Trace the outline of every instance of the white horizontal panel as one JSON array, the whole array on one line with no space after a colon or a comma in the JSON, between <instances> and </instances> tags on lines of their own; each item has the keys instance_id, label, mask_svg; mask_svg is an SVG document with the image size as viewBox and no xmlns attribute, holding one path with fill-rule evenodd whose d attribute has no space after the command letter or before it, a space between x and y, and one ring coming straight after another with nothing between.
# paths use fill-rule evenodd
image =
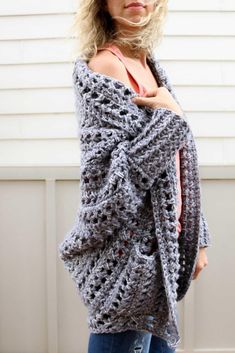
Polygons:
<instances>
[{"instance_id":1,"label":"white horizontal panel","mask_svg":"<svg viewBox=\"0 0 235 353\"><path fill-rule=\"evenodd\" d=\"M17 114L46 113L50 113L73 112L75 109L75 99L72 88L55 88L53 89L33 89L11 90L4 90L0 91L0 114Z\"/></svg>"},{"instance_id":2,"label":"white horizontal panel","mask_svg":"<svg viewBox=\"0 0 235 353\"><path fill-rule=\"evenodd\" d=\"M80 165L80 153L78 140L71 141L67 140L38 140L14 141L0 141L0 148L1 152L0 157L0 165L38 165L42 164L53 165L63 164L68 165L72 164L76 165ZM213 139L195 138L196 142L199 160L199 164L216 164L220 165L229 164L235 164L235 156L233 152L235 148L235 138L227 139Z\"/></svg>"},{"instance_id":3,"label":"white horizontal panel","mask_svg":"<svg viewBox=\"0 0 235 353\"><path fill-rule=\"evenodd\" d=\"M175 36L179 35L188 36L192 35L211 36L215 36L219 35L230 36L235 35L235 12L204 12L206 13L198 12L175 12L168 15L164 32L167 35L171 35Z\"/></svg>"},{"instance_id":4,"label":"white horizontal panel","mask_svg":"<svg viewBox=\"0 0 235 353\"><path fill-rule=\"evenodd\" d=\"M71 114L31 115L30 114L25 116L16 116L0 117L0 139L48 139L46 138L55 139L59 138L63 139L74 138L78 138L78 124L76 119L75 114Z\"/></svg>"},{"instance_id":5,"label":"white horizontal panel","mask_svg":"<svg viewBox=\"0 0 235 353\"><path fill-rule=\"evenodd\" d=\"M30 63L63 62L73 59L71 56L73 49L73 39L43 39L41 40L33 40L11 41L4 41L0 43L1 56L0 57L0 64L17 64Z\"/></svg>"},{"instance_id":6,"label":"white horizontal panel","mask_svg":"<svg viewBox=\"0 0 235 353\"><path fill-rule=\"evenodd\" d=\"M41 114L33 115L23 115L3 117L0 118L0 139L60 139L78 139L79 135L78 130L78 123L74 113L69 114L51 114L39 115ZM198 113L190 112L186 112L189 123L195 137L235 137L235 112L227 113L223 112L219 113L203 112Z\"/></svg>"},{"instance_id":7,"label":"white horizontal panel","mask_svg":"<svg viewBox=\"0 0 235 353\"><path fill-rule=\"evenodd\" d=\"M215 138L216 139L200 138L196 138L196 144L199 164L206 165L214 164L218 164L219 165L224 164L223 143L223 139ZM235 138L234 140L234 148L235 146ZM235 155L234 157L234 163L235 161Z\"/></svg>"},{"instance_id":8,"label":"white horizontal panel","mask_svg":"<svg viewBox=\"0 0 235 353\"><path fill-rule=\"evenodd\" d=\"M220 138L216 139L210 138L212 139L204 138L197 138L196 141L197 148L199 159L199 163L203 165L209 165L213 164L224 165L235 165L235 156L234 152L235 148L235 138Z\"/></svg>"},{"instance_id":9,"label":"white horizontal panel","mask_svg":"<svg viewBox=\"0 0 235 353\"><path fill-rule=\"evenodd\" d=\"M234 139L230 138L232 139L224 139L223 142L223 156L224 156L223 160L225 164L234 164L235 166L235 152L234 154L235 148L235 144Z\"/></svg>"},{"instance_id":10,"label":"white horizontal panel","mask_svg":"<svg viewBox=\"0 0 235 353\"><path fill-rule=\"evenodd\" d=\"M78 140L73 141L67 140L35 140L15 141L9 140L0 142L0 165L20 165L24 164L28 165L35 164L43 164L54 165L62 163L66 165L73 164L80 165L80 152Z\"/></svg>"},{"instance_id":11,"label":"white horizontal panel","mask_svg":"<svg viewBox=\"0 0 235 353\"><path fill-rule=\"evenodd\" d=\"M36 38L34 39L47 38L60 38L67 37L70 32L70 28L72 24L73 16L69 14L56 14L52 15L43 15L21 16L12 16L0 17L0 40L25 39L29 39Z\"/></svg>"},{"instance_id":12,"label":"white horizontal panel","mask_svg":"<svg viewBox=\"0 0 235 353\"><path fill-rule=\"evenodd\" d=\"M0 3L0 13L3 15L31 14L61 13L66 13L75 12L78 4L78 0L68 0L70 1L62 0L58 1L54 0L50 0L45 2L42 2L38 0L30 1L32 0L22 0L18 2L11 0ZM206 0L190 1L186 0L176 1L171 0L169 3L169 10L172 11L192 10L209 11L235 11L235 5L234 0Z\"/></svg>"},{"instance_id":13,"label":"white horizontal panel","mask_svg":"<svg viewBox=\"0 0 235 353\"><path fill-rule=\"evenodd\" d=\"M235 37L165 37L158 49L156 49L155 54L158 59L165 60L209 60L213 61L218 60L235 60ZM33 40L11 41L2 41L0 44L1 53L0 60L0 64L33 63L60 62L73 61L77 56L75 53L75 39L67 39L49 39Z\"/></svg>"},{"instance_id":14,"label":"white horizontal panel","mask_svg":"<svg viewBox=\"0 0 235 353\"><path fill-rule=\"evenodd\" d=\"M235 87L215 87L175 87L175 91L178 99L183 110L192 111L214 111L235 112Z\"/></svg>"},{"instance_id":15,"label":"white horizontal panel","mask_svg":"<svg viewBox=\"0 0 235 353\"><path fill-rule=\"evenodd\" d=\"M162 43L156 51L156 55L159 59L166 60L209 60L213 61L218 60L235 60L235 37L196 37L198 36L185 37L167 37L163 38Z\"/></svg>"},{"instance_id":16,"label":"white horizontal panel","mask_svg":"<svg viewBox=\"0 0 235 353\"><path fill-rule=\"evenodd\" d=\"M72 35L71 28L73 20L73 14L48 14L46 15L14 16L0 17L0 39L4 40L25 39L59 38L63 38ZM235 12L227 12L223 13L219 12L207 12L203 13L199 12L173 12L168 15L164 32L166 36L171 35L175 36L180 35L188 36L193 35L200 35L205 36L209 35L213 36L222 35L228 36L235 35L235 28L234 24L235 20ZM197 26L199 22L201 26ZM219 26L222 22L224 24Z\"/></svg>"},{"instance_id":17,"label":"white horizontal panel","mask_svg":"<svg viewBox=\"0 0 235 353\"><path fill-rule=\"evenodd\" d=\"M166 70L173 85L198 85L202 86L217 85L235 85L235 62L228 62L198 61L173 61L161 60L162 65Z\"/></svg>"},{"instance_id":18,"label":"white horizontal panel","mask_svg":"<svg viewBox=\"0 0 235 353\"><path fill-rule=\"evenodd\" d=\"M235 137L235 112L229 113L222 112L218 113L214 112L199 112L197 113L191 112L186 113L186 114L191 128L193 132L194 136L201 137Z\"/></svg>"},{"instance_id":19,"label":"white horizontal panel","mask_svg":"<svg viewBox=\"0 0 235 353\"><path fill-rule=\"evenodd\" d=\"M70 13L71 11L75 11L79 0L62 0L58 1L54 0L49 0L45 2L38 0L22 0L18 2L14 0L10 0L8 1L4 1L0 2L0 11L1 15L8 15L31 14L35 14L58 13Z\"/></svg>"},{"instance_id":20,"label":"white horizontal panel","mask_svg":"<svg viewBox=\"0 0 235 353\"><path fill-rule=\"evenodd\" d=\"M220 11L235 11L235 4L234 0L200 0L194 1L182 0L178 1L170 0L169 3L169 10L177 10L175 11L182 10L188 10L215 11L213 10Z\"/></svg>"},{"instance_id":21,"label":"white horizontal panel","mask_svg":"<svg viewBox=\"0 0 235 353\"><path fill-rule=\"evenodd\" d=\"M0 181L19 180L46 180L50 179L59 182L80 180L80 166L78 165L61 164L51 165L25 165L21 165L9 166L0 166ZM231 164L225 165L213 165L199 165L200 175L202 180L215 179L229 179L227 180L235 179L235 165ZM182 312L182 303L178 303L178 309ZM200 353L209 353L207 350L207 352L200 350Z\"/></svg>"},{"instance_id":22,"label":"white horizontal panel","mask_svg":"<svg viewBox=\"0 0 235 353\"><path fill-rule=\"evenodd\" d=\"M70 113L75 111L75 95L72 87L70 88L36 89L8 90L0 90L0 114L15 114L48 113ZM235 87L219 87L175 87L175 91L183 110L188 111L220 111L235 112L235 102L234 98L235 92ZM9 103L14 102L14 105Z\"/></svg>"},{"instance_id":23,"label":"white horizontal panel","mask_svg":"<svg viewBox=\"0 0 235 353\"><path fill-rule=\"evenodd\" d=\"M71 63L48 63L46 64L40 64L4 65L0 65L0 89L19 88L33 88L56 87L71 87L72 83L72 74L74 65Z\"/></svg>"},{"instance_id":24,"label":"white horizontal panel","mask_svg":"<svg viewBox=\"0 0 235 353\"><path fill-rule=\"evenodd\" d=\"M72 79L73 63L47 63L43 64L0 65L0 75L1 79L0 84L0 88L23 88L58 87L70 87L72 84ZM161 60L161 63L167 71L173 85L198 85L202 86L215 85L235 85L235 62L220 62L206 61L202 62L198 61L171 61Z\"/></svg>"}]
</instances>

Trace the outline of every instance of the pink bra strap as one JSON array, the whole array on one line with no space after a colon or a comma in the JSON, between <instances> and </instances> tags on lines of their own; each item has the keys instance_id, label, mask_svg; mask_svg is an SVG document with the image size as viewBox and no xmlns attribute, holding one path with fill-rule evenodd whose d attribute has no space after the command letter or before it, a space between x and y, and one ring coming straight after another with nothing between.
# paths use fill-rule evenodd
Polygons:
<instances>
[{"instance_id":1,"label":"pink bra strap","mask_svg":"<svg viewBox=\"0 0 235 353\"><path fill-rule=\"evenodd\" d=\"M143 96L146 91L145 87L140 83L138 82L130 71L128 67L128 65L124 56L120 50L119 48L112 44L102 47L98 48L98 50L105 49L107 49L114 53L123 63L127 71L131 77L136 83L139 89L139 94Z\"/></svg>"}]
</instances>

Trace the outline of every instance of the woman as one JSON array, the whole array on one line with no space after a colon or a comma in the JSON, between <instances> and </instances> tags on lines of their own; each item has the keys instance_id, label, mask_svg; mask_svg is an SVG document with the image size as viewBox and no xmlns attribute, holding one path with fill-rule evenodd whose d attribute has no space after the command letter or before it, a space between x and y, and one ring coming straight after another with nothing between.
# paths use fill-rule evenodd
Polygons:
<instances>
[{"instance_id":1,"label":"woman","mask_svg":"<svg viewBox=\"0 0 235 353\"><path fill-rule=\"evenodd\" d=\"M153 50L161 36L162 25L167 11L167 0L134 2L130 0L82 0L75 24L78 29L80 44L80 57L75 66L74 79L81 131L81 199L80 214L74 227L60 246L60 255L75 281L83 300L89 311L89 326L91 330L88 347L88 353L125 352L141 353L174 352L179 340L175 321L177 315L175 302L184 296L191 280L197 278L199 273L208 263L205 248L210 245L208 228L200 208L200 191L195 144L189 127L164 70L153 59ZM196 162L190 168L195 187L189 199L181 193L180 178L186 185L192 158ZM161 129L169 134L167 139L162 138ZM189 210L189 203L192 207L195 201L195 213ZM187 153L191 156L185 165ZM187 224L191 227L187 234Z\"/></svg>"}]
</instances>

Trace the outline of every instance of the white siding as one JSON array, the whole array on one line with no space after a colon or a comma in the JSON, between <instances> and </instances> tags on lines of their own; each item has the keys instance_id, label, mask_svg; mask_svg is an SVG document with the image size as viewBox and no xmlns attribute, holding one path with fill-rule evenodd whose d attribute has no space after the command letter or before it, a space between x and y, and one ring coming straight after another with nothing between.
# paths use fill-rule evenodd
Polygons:
<instances>
[{"instance_id":1,"label":"white siding","mask_svg":"<svg viewBox=\"0 0 235 353\"><path fill-rule=\"evenodd\" d=\"M45 2L24 0L18 3L14 1L2 2L0 6L0 78L0 165L70 164L79 164L79 153L77 137L77 124L74 113L74 99L72 87L73 49L74 39L70 38L69 30L76 8L76 1L59 1L52 0ZM165 37L155 53L168 72L182 106L187 115L196 138L200 164L234 164L235 156L232 151L235 147L235 28L235 4L233 0L203 0L195 2L182 1L170 1L168 15L165 28Z\"/></svg>"}]
</instances>

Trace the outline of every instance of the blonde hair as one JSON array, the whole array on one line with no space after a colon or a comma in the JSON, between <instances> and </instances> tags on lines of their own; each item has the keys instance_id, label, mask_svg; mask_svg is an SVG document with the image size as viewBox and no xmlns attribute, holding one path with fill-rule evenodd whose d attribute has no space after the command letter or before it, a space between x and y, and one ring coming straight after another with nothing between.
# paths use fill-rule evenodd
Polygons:
<instances>
[{"instance_id":1,"label":"blonde hair","mask_svg":"<svg viewBox=\"0 0 235 353\"><path fill-rule=\"evenodd\" d=\"M165 21L168 10L167 5L168 0L152 0L155 6L152 12L138 23L136 23L123 19L134 27L141 26L135 31L115 31L115 27L113 19L110 15L104 8L103 0L80 0L80 4L74 18L74 21L71 27L71 33L73 33L75 38L75 45L72 54L76 58L77 56L87 61L97 53L97 48L103 45L107 42L111 42L121 46L129 47L138 58L138 50L143 50L151 54L155 48L159 45L163 36L163 25Z\"/></svg>"}]
</instances>

